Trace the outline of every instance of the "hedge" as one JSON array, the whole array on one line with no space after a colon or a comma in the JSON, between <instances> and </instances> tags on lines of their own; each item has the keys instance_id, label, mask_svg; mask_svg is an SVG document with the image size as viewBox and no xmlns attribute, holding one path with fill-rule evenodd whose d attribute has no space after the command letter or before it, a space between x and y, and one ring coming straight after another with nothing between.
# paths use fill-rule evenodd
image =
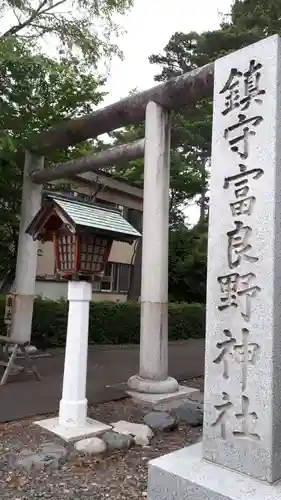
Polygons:
<instances>
[{"instance_id":1,"label":"hedge","mask_svg":"<svg viewBox=\"0 0 281 500\"><path fill-rule=\"evenodd\" d=\"M89 336L89 342L92 344L135 344L139 343L140 305L136 303L93 302L90 307ZM36 298L34 308L32 334L32 342L36 347L41 348L63 346L65 343L67 321L68 305L67 301L56 301L37 299ZM169 340L175 340L204 337L205 331L205 306L200 304L174 303L169 303ZM0 301L0 318L3 326L4 306L4 300L1 296Z\"/></svg>"}]
</instances>

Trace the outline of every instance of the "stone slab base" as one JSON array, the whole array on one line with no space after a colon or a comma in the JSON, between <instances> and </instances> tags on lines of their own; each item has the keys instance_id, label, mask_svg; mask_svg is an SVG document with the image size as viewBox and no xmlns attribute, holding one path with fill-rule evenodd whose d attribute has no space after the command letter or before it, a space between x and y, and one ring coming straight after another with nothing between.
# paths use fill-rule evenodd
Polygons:
<instances>
[{"instance_id":1,"label":"stone slab base","mask_svg":"<svg viewBox=\"0 0 281 500\"><path fill-rule=\"evenodd\" d=\"M155 404L167 402L176 399L184 399L192 393L199 392L198 390L190 387L180 385L178 391L171 393L163 393L159 394L147 393L142 393L135 391L127 390L127 394L131 396L133 399L150 403Z\"/></svg>"},{"instance_id":2,"label":"stone slab base","mask_svg":"<svg viewBox=\"0 0 281 500\"><path fill-rule=\"evenodd\" d=\"M179 450L154 460L149 463L148 485L148 500L281 500L281 481L272 485L267 484L248 476L240 474L202 460L202 444L199 443Z\"/></svg>"},{"instance_id":3,"label":"stone slab base","mask_svg":"<svg viewBox=\"0 0 281 500\"><path fill-rule=\"evenodd\" d=\"M34 424L39 426L48 431L53 433L57 435L62 439L68 442L70 441L74 441L88 437L94 436L104 432L108 430L112 429L112 427L102 423L89 418L87 418L85 426L79 427L67 427L59 425L58 421L58 417L52 418L41 420L34 422Z\"/></svg>"}]
</instances>

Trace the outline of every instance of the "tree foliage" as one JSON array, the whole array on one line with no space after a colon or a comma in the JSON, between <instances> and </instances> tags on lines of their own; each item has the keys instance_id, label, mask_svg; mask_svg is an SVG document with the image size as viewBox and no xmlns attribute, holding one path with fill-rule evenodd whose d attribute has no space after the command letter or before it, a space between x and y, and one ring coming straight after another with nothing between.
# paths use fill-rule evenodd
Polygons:
<instances>
[{"instance_id":1,"label":"tree foliage","mask_svg":"<svg viewBox=\"0 0 281 500\"><path fill-rule=\"evenodd\" d=\"M170 228L180 227L185 221L184 209L188 204L197 194L201 192L202 178L201 166L196 153L192 164L187 160L187 156L183 152L183 148L180 144L181 139L183 143L184 133L182 126L182 118L179 116L177 135L177 147L171 149L171 155L170 196ZM143 187L144 175L144 163L143 159L138 159L133 161L120 165L111 169L111 173L116 177L129 181L140 187ZM113 139L115 144L122 144L130 142L140 138L144 136L144 123L138 125L130 126L123 130L115 132L110 134Z\"/></svg>"},{"instance_id":2,"label":"tree foliage","mask_svg":"<svg viewBox=\"0 0 281 500\"><path fill-rule=\"evenodd\" d=\"M206 263L207 241L207 222L205 221L191 229L183 228L170 232L169 265L169 299L173 301L183 301L204 303L206 292Z\"/></svg>"},{"instance_id":3,"label":"tree foliage","mask_svg":"<svg viewBox=\"0 0 281 500\"><path fill-rule=\"evenodd\" d=\"M1 109L0 120L0 236L1 241L0 252L0 276L15 263L19 218L23 164L23 159L19 152L26 138L31 136L67 118L89 113L94 105L98 104L103 99L103 94L100 88L103 81L87 71L83 64L73 60L63 59L59 62L42 55L33 55L23 42L14 38L9 38L1 41L0 63L2 67L0 81L0 105ZM78 155L87 148L87 144L82 144L66 152L58 152L48 159L58 161L64 160L68 157Z\"/></svg>"},{"instance_id":4,"label":"tree foliage","mask_svg":"<svg viewBox=\"0 0 281 500\"><path fill-rule=\"evenodd\" d=\"M185 73L202 66L223 56L230 52L237 50L270 35L281 32L281 0L235 0L229 14L224 16L221 23L220 29L201 33L192 32L186 33L175 33L171 38L161 54L153 54L150 58L151 63L160 66L161 72L155 77L155 81L165 81L170 78ZM202 173L201 198L204 203L204 194L206 187L207 176L203 174L206 164L210 160L211 146L212 118L212 99L199 101L195 106L189 108L186 114L183 109L181 116L176 115L173 124L176 150L180 150L184 158L182 163L183 167L187 165L194 170L198 166Z\"/></svg>"},{"instance_id":5,"label":"tree foliage","mask_svg":"<svg viewBox=\"0 0 281 500\"><path fill-rule=\"evenodd\" d=\"M171 297L177 300L200 300L205 296L207 223L205 223L207 216L206 195L207 179L206 165L210 164L212 124L212 100L205 99L173 116L173 131L172 158L176 158L176 177L171 167L171 186L175 185L179 174L191 182L177 185L177 195L175 204L178 208L177 218L180 220L181 209L184 204L183 200L189 201L188 190L191 198L195 193L190 188L195 185L190 181L194 175L200 178L200 182L196 185L201 205L201 218L199 226L191 230L183 230L181 224L179 230L170 232L169 283ZM281 0L235 0L229 14L223 16L220 28L216 30L199 33L194 32L184 33L175 33L171 38L160 54L153 54L150 58L150 62L157 65L160 70L154 79L158 81L165 81L172 77L177 76L206 64L233 51L240 49L265 37L276 33L281 34Z\"/></svg>"},{"instance_id":6,"label":"tree foliage","mask_svg":"<svg viewBox=\"0 0 281 500\"><path fill-rule=\"evenodd\" d=\"M133 0L12 0L2 0L0 10L2 31L1 38L17 37L28 42L29 46L36 47L44 42L51 43L59 48L64 53L78 55L81 61L81 57L90 64L96 64L104 54L107 58L114 53L119 53L118 46L111 41L112 35L118 33L120 27L113 19L116 14L122 14L133 5Z\"/></svg>"},{"instance_id":7,"label":"tree foliage","mask_svg":"<svg viewBox=\"0 0 281 500\"><path fill-rule=\"evenodd\" d=\"M96 66L102 54L109 57L119 49L110 42L110 35L118 33L118 26L112 19L115 14L121 14L132 5L132 0L74 0L70 2L66 0L2 0L0 8L1 29L0 34L0 63L1 67L0 84L0 272L0 279L9 270L15 271L23 165L23 157L20 153L27 138L32 141L36 134L66 119L78 117L91 112L102 100L104 95L102 87L106 81L97 74ZM57 152L48 158L49 162L66 160L86 153L89 147L98 146L97 141L90 141L65 150ZM59 49L52 58L43 54L42 45L44 41L52 44Z\"/></svg>"}]
</instances>

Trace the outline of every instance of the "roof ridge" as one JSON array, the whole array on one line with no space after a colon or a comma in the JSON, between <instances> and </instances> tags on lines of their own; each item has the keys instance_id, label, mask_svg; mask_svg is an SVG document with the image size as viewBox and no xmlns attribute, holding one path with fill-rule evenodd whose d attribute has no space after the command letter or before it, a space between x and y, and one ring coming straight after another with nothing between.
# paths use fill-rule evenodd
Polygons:
<instances>
[{"instance_id":1,"label":"roof ridge","mask_svg":"<svg viewBox=\"0 0 281 500\"><path fill-rule=\"evenodd\" d=\"M54 191L54 192L50 191L46 191L45 193L49 198L54 199L56 198L64 200L71 203L88 206L97 208L97 209L113 213L116 213L122 215L121 211L117 208L110 208L102 206L95 202L92 202L83 200L79 200L79 195L77 198L65 195L63 195Z\"/></svg>"},{"instance_id":2,"label":"roof ridge","mask_svg":"<svg viewBox=\"0 0 281 500\"><path fill-rule=\"evenodd\" d=\"M70 204L68 199L64 197L57 197L52 195L50 198L54 203L64 210L68 217L72 220L75 225L84 225L90 227L95 227L98 229L103 229L108 231L140 237L141 235L132 224L124 218L122 214L118 211L107 210L101 207L97 207L93 204L89 204L81 202L75 202L75 200L70 200Z\"/></svg>"}]
</instances>

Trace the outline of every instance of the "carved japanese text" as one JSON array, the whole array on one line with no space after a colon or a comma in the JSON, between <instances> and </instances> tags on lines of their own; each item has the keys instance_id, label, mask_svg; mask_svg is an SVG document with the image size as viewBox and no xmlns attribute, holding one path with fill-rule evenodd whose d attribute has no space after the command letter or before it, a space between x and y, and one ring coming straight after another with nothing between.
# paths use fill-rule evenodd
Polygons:
<instances>
[{"instance_id":1,"label":"carved japanese text","mask_svg":"<svg viewBox=\"0 0 281 500\"><path fill-rule=\"evenodd\" d=\"M232 151L236 153L243 159L247 159L249 155L249 137L256 134L255 128L263 121L263 116L255 116L248 118L243 114L239 114L237 122L225 129L224 136L228 141Z\"/></svg>"},{"instance_id":2,"label":"carved japanese text","mask_svg":"<svg viewBox=\"0 0 281 500\"><path fill-rule=\"evenodd\" d=\"M250 239L252 234L252 228L248 226L244 225L242 221L234 221L235 228L227 233L228 239L228 264L230 269L236 268L240 263L242 259L243 259L249 262L254 262L258 261L258 257L252 255L252 247L250 243Z\"/></svg>"},{"instance_id":3,"label":"carved japanese text","mask_svg":"<svg viewBox=\"0 0 281 500\"><path fill-rule=\"evenodd\" d=\"M230 378L231 363L239 364L242 368L242 391L245 391L247 387L248 373L249 364L253 366L257 362L260 349L260 347L257 343L249 342L249 330L243 327L242 332L242 343L239 344L233 336L230 330L224 330L224 334L227 339L216 344L216 347L222 352L214 359L213 363L218 364L222 364L223 370L223 376L226 380Z\"/></svg>"},{"instance_id":4,"label":"carved japanese text","mask_svg":"<svg viewBox=\"0 0 281 500\"><path fill-rule=\"evenodd\" d=\"M225 440L227 438L228 420L228 416L231 411L234 414L238 423L238 428L231 431L232 435L236 437L241 439L260 440L259 433L255 432L255 428L258 418L256 412L251 412L249 408L250 406L250 402L248 396L242 395L241 401L242 411L238 413L235 412L233 403L231 401L229 394L223 391L222 396L222 400L221 404L215 405L214 407L218 413L217 417L211 425L211 426L215 427L219 425L220 429L221 438Z\"/></svg>"},{"instance_id":5,"label":"carved japanese text","mask_svg":"<svg viewBox=\"0 0 281 500\"><path fill-rule=\"evenodd\" d=\"M251 299L257 295L257 293L261 291L261 288L253 283L256 278L255 273L248 273L244 275L241 275L237 273L233 273L224 275L217 278L220 285L221 296L220 299L220 304L217 308L221 311L232 307L236 308L241 307L241 315L246 322L249 322L251 317Z\"/></svg>"},{"instance_id":6,"label":"carved japanese text","mask_svg":"<svg viewBox=\"0 0 281 500\"><path fill-rule=\"evenodd\" d=\"M252 101L262 105L262 96L266 93L265 90L260 88L260 81L262 64L258 63L254 60L251 60L249 64L249 68L243 73L236 68L231 69L229 76L220 93L225 95L225 106L222 112L223 116L234 110L239 108L243 111L249 108Z\"/></svg>"}]
</instances>

